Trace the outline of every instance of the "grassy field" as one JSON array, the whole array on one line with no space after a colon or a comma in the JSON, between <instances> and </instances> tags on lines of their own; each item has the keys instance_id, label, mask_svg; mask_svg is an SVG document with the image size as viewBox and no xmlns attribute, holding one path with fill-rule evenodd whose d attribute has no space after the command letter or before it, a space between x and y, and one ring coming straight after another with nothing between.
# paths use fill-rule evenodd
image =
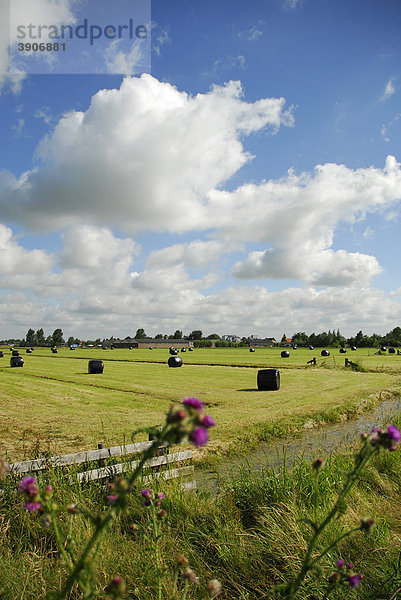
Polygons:
<instances>
[{"instance_id":1,"label":"grassy field","mask_svg":"<svg viewBox=\"0 0 401 600\"><path fill-rule=\"evenodd\" d=\"M263 349L252 353L247 349L205 349L183 354L184 366L175 370L167 367L168 350L61 350L54 356L49 349L36 349L31 355L23 352L24 368L10 368L8 348L0 362L0 376L2 388L0 453L12 460L31 458L44 449L59 453L96 447L98 441L116 445L130 440L131 432L137 428L162 423L168 406L186 396L200 397L217 423L199 460L235 449L244 449L263 440L316 424L346 418L374 406L382 396L401 393L400 357L358 351L344 355L364 367L364 372L344 368L344 356L333 350L329 359L320 359L320 351L297 350L287 359L281 359L279 349ZM273 585L292 579L305 553L311 530L304 519L314 517L314 479L312 466L300 457L290 472L285 466L256 472L245 469L233 478L227 478L217 499L202 491L184 495L173 483L165 484L167 517L163 526L164 535L161 541L162 564L167 574L163 584L163 597L170 597L175 557L182 552L203 583L217 577L223 584L222 600L278 600L270 590ZM316 551L320 552L347 529L358 526L360 517L372 517L377 525L369 537L359 532L339 543L323 560L324 576L311 573L296 599L323 598L329 574L338 558L356 563L356 570L364 574L364 582L356 592L348 586L335 589L332 600L398 600L397 591L401 587L400 520L401 465L398 452L382 453L366 470L349 498L347 514L330 526ZM51 530L43 528L40 517L24 512L22 498L14 493L16 482L10 478L0 499L0 598L7 600L44 600L50 590L60 590L67 576ZM128 597L152 600L157 596L153 555L149 545L149 517L137 491L130 496L126 513L116 520L105 535L96 563L98 585L103 588L115 573L123 574L128 586ZM96 485L81 488L66 482L61 473L49 471L39 482L53 485L56 503L61 507L60 523L67 530L66 506L77 502L92 515L103 514L104 490ZM319 511L325 514L353 464L352 455L343 447L344 454L337 452L326 458L320 479ZM282 374L280 391L257 391L256 382L258 367L278 367ZM79 515L74 518L75 546L82 549L89 536L88 523ZM104 374L88 375L89 358L103 358ZM312 355L318 358L318 366L310 368L305 365ZM200 597L197 589L189 589L188 600ZM82 597L74 592L70 599Z\"/></svg>"},{"instance_id":2,"label":"grassy field","mask_svg":"<svg viewBox=\"0 0 401 600\"><path fill-rule=\"evenodd\" d=\"M129 442L133 429L162 423L169 405L189 395L201 398L219 426L212 430L208 453L218 453L258 442L300 428L307 422L321 423L350 416L374 405L381 394L399 394L401 387L401 356L376 356L372 350L360 350L341 355L335 350L324 360L319 352L301 349L291 352L289 359L281 359L281 349L258 349L253 354L247 349L200 349L180 354L184 361L183 368L167 367L168 349L148 350L60 349L56 356L47 348L37 348L31 355L21 350L25 363L23 368L11 368L9 364L10 350L0 360L0 375L2 383L2 400L0 411L3 433L0 443L0 453L12 460L32 457L39 451L68 452L96 447L100 440L108 445ZM258 368L276 367L281 370L281 386L279 391L261 392L257 390L256 380ZM89 358L101 358L105 363L104 374L88 375ZM357 372L343 368L345 355L363 365L368 364L369 372ZM313 356L317 356L318 366L310 368L305 364Z\"/></svg>"},{"instance_id":3,"label":"grassy field","mask_svg":"<svg viewBox=\"0 0 401 600\"><path fill-rule=\"evenodd\" d=\"M361 348L354 351L347 349L346 354L341 354L338 349L330 349L330 357L321 357L321 348L316 348L312 350L301 348L294 350L289 347L290 358L281 358L281 352L284 348L256 348L252 354L248 348L200 348L191 352L179 353L185 364L195 364L233 366L244 366L266 368L271 367L283 369L288 368L313 368L306 363L315 357L317 361L317 367L324 368L343 368L345 363L345 358L358 363L370 370L388 370L401 373L401 356L386 353L378 354L378 350L374 348ZM103 350L99 348L70 350L69 348L59 349L57 355L52 354L50 348L38 348L34 350L35 355L51 357L56 360L61 357L76 358L92 358L110 361L151 362L166 363L169 355L169 349L127 349ZM20 353L24 355L24 350Z\"/></svg>"}]
</instances>

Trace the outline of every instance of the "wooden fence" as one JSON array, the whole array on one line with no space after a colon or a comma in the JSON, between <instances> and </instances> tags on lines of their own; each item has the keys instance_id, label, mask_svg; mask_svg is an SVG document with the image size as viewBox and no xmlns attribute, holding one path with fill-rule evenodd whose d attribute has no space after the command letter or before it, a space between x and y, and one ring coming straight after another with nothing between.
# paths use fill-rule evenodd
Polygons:
<instances>
[{"instance_id":1,"label":"wooden fence","mask_svg":"<svg viewBox=\"0 0 401 600\"><path fill-rule=\"evenodd\" d=\"M87 470L77 473L76 477L79 483L83 483L103 479L113 478L135 468L139 462L139 459L107 465L107 459L138 454L151 447L152 441L103 448L99 443L99 449L57 456L45 456L35 459L8 464L9 474L14 475L20 475L42 471L52 468L66 467L84 464ZM181 464L192 460L192 450L180 451L168 454L167 448L162 446L158 452L163 454L154 457L145 462L144 471L154 471L142 477L142 482L147 483L157 478L170 479L194 476L194 464ZM194 489L197 483L193 478L191 481L181 482L181 487L186 490ZM94 465L97 460L96 468L89 468Z\"/></svg>"}]
</instances>

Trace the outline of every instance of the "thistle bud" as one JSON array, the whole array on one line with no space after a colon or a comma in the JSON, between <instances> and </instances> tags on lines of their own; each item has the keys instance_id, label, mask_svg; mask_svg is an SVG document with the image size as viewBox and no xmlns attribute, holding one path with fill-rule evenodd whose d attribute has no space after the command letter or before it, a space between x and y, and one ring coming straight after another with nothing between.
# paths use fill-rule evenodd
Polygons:
<instances>
[{"instance_id":1,"label":"thistle bud","mask_svg":"<svg viewBox=\"0 0 401 600\"><path fill-rule=\"evenodd\" d=\"M211 597L212 598L214 597L221 592L222 588L221 583L216 579L209 581L207 585L207 590Z\"/></svg>"}]
</instances>

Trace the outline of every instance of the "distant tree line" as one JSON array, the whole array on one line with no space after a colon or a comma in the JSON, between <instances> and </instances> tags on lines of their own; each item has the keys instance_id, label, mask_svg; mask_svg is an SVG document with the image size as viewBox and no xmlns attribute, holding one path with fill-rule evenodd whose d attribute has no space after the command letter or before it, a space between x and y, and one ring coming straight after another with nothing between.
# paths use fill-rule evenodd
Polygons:
<instances>
[{"instance_id":1,"label":"distant tree line","mask_svg":"<svg viewBox=\"0 0 401 600\"><path fill-rule=\"evenodd\" d=\"M318 347L325 347L329 346L336 347L342 347L346 345L360 347L377 347L381 345L401 347L401 327L396 327L391 331L383 336L375 333L369 336L360 331L353 337L345 338L338 329L332 331L324 332L317 334L313 333L308 335L304 332L294 333L292 337L292 343L301 346L307 346L312 345ZM285 341L285 333L281 341Z\"/></svg>"},{"instance_id":2,"label":"distant tree line","mask_svg":"<svg viewBox=\"0 0 401 600\"><path fill-rule=\"evenodd\" d=\"M100 338L93 340L81 340L70 335L66 343L65 341L63 332L61 328L55 329L52 335L45 336L43 328L38 329L35 333L34 329L29 328L26 335L22 340L12 340L13 343L18 342L21 347L45 347L62 346L66 344L70 346L74 344L83 345L95 345L103 343ZM5 340L0 343L11 343L11 340Z\"/></svg>"},{"instance_id":3,"label":"distant tree line","mask_svg":"<svg viewBox=\"0 0 401 600\"><path fill-rule=\"evenodd\" d=\"M36 332L30 328L27 333L25 338L20 341L20 346L29 347L59 346L65 344L63 337L63 331L59 328L55 329L52 335L45 336L43 328L38 329Z\"/></svg>"},{"instance_id":4,"label":"distant tree line","mask_svg":"<svg viewBox=\"0 0 401 600\"><path fill-rule=\"evenodd\" d=\"M401 327L397 326L385 335L373 334L369 336L360 331L355 336L346 338L340 333L339 329L316 334L311 332L310 336L304 332L293 333L291 343L300 347L312 345L316 347L342 347L347 345L361 347L377 347L381 345L401 347ZM4 340L0 340L0 344L18 344L23 347L54 346L63 346L66 342L68 346L75 344L88 346L101 344L106 340L98 338L94 340L82 340L72 336L65 342L62 329L58 328L51 335L45 336L43 328L36 330L30 328L22 340L11 338ZM195 347L211 347L213 343L217 347L235 347L249 345L249 338L243 337L240 342L230 342L223 340L217 333L212 333L204 337L202 330L193 330L187 335L183 335L183 330L177 330L171 335L160 333L154 336L155 339L172 340L184 339L193 341ZM138 328L133 339L150 339L143 328ZM288 343L288 339L284 333L280 344ZM110 340L116 339L111 335Z\"/></svg>"}]
</instances>

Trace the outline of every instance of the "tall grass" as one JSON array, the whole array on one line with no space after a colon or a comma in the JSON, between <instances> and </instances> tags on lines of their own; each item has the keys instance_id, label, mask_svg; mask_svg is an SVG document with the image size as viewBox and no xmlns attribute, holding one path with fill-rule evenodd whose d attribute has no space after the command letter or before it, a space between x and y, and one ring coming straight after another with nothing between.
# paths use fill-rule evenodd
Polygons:
<instances>
[{"instance_id":1,"label":"tall grass","mask_svg":"<svg viewBox=\"0 0 401 600\"><path fill-rule=\"evenodd\" d=\"M162 526L164 534L160 541L161 568L167 573L163 583L163 598L170 594L177 553L185 555L202 582L218 577L223 585L222 599L252 600L279 597L272 591L272 587L293 578L303 559L311 533L305 518L314 519L315 510L315 476L310 463L301 457L290 470L285 466L253 471L244 464L241 471L223 481L223 490L217 498L207 492L183 493L175 482L161 484L166 495L164 505L168 515ZM347 529L357 526L361 517L373 517L377 525L369 535L359 532L342 542L322 560L322 574L310 572L297 597L301 600L324 597L328 576L338 558L353 562L365 578L357 591L343 587L336 589L330 597L336 599L389 600L401 585L401 494L401 466L399 452L379 454L367 467L348 499L348 510L326 530L316 550L320 551ZM67 575L51 530L44 528L39 516L26 514L12 478L7 477L0 500L0 598L6 600L44 599L50 590L60 590ZM128 585L127 597L148 600L157 597L154 556L149 545L150 525L148 513L141 504L138 486L128 497L128 510L113 522L106 534L96 564L100 585L104 587L117 572L123 575ZM40 476L39 485L50 483L55 491L55 500L61 507L78 503L94 516L104 511L104 489L97 483L84 487L70 483L70 477L59 470ZM326 512L344 482L345 474L353 465L352 449L328 456L320 473L318 511ZM73 516L63 513L62 526L67 533L73 519L76 547L83 548L90 534L87 522L79 515ZM187 598L198 598L198 587L191 586ZM80 592L74 588L69 598L81 598Z\"/></svg>"}]
</instances>

